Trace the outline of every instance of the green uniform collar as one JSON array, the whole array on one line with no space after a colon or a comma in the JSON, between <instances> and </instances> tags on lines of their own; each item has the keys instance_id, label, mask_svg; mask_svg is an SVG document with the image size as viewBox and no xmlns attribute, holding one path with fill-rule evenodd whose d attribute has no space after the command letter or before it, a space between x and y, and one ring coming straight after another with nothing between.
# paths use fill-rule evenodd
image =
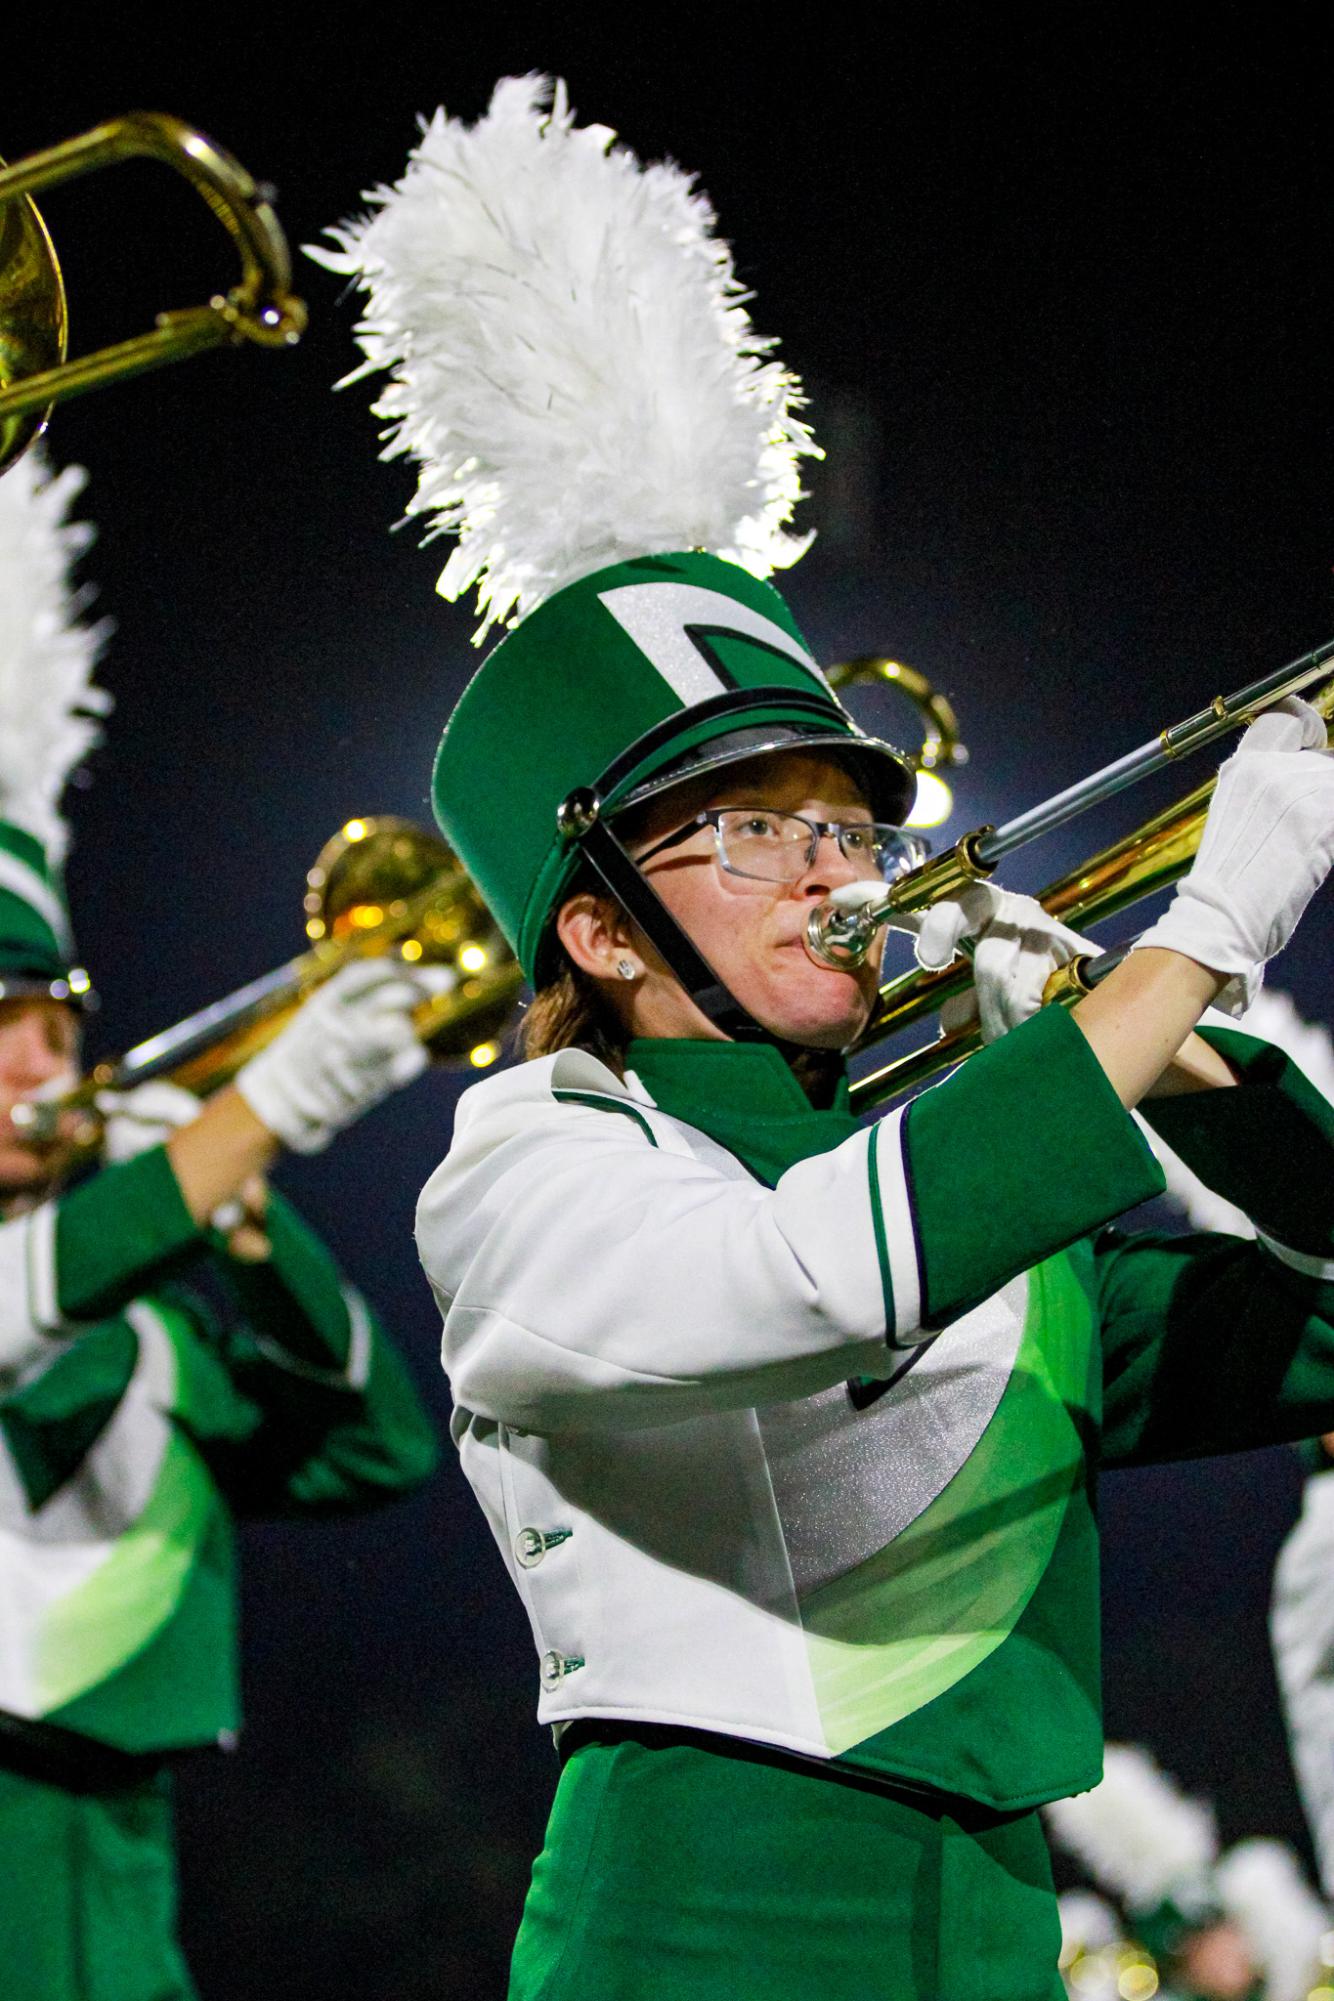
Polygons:
<instances>
[{"instance_id":1,"label":"green uniform collar","mask_svg":"<svg viewBox=\"0 0 1334 2001\"><path fill-rule=\"evenodd\" d=\"M849 1109L846 1073L840 1079L832 1108L814 1108L778 1050L769 1044L683 1039L646 1038L632 1041L626 1055L627 1068L635 1073L660 1109L702 1131L736 1155L752 1172L771 1185L794 1163L834 1148L860 1128Z\"/></svg>"}]
</instances>

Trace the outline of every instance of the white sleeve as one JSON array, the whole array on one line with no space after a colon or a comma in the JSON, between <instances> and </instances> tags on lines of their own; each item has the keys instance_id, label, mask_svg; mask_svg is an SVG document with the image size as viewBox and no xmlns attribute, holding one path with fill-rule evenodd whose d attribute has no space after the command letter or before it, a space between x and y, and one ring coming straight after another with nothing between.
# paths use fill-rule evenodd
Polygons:
<instances>
[{"instance_id":1,"label":"white sleeve","mask_svg":"<svg viewBox=\"0 0 1334 2001\"><path fill-rule=\"evenodd\" d=\"M1284 1544L1277 1563L1271 1612L1271 1637L1298 1785L1318 1859L1322 1885L1327 1895L1334 1895L1334 1472L1324 1472L1307 1480L1301 1516Z\"/></svg>"},{"instance_id":2,"label":"white sleeve","mask_svg":"<svg viewBox=\"0 0 1334 2001\"><path fill-rule=\"evenodd\" d=\"M630 1428L675 1421L707 1411L805 1397L852 1375L888 1375L895 1365L887 1340L908 1347L921 1340L918 1269L897 1122L891 1119L788 1171L773 1190L656 1142L650 1124L631 1111L562 1104L529 1108L524 1129L481 1152L464 1133L423 1193L416 1218L419 1253L444 1317L444 1359L457 1403L480 1415L537 1433L577 1427Z\"/></svg>"},{"instance_id":3,"label":"white sleeve","mask_svg":"<svg viewBox=\"0 0 1334 2001\"><path fill-rule=\"evenodd\" d=\"M11 1382L30 1373L34 1364L45 1365L60 1352L51 1337L62 1332L56 1291L55 1254L56 1203L47 1202L30 1212L0 1224L0 1380Z\"/></svg>"}]
</instances>

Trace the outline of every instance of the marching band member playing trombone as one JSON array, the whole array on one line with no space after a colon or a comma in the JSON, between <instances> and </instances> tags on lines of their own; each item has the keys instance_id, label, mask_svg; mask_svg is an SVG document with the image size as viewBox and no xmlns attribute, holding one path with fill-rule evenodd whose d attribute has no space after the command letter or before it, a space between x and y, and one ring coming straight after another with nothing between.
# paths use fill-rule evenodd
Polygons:
<instances>
[{"instance_id":1,"label":"marching band member playing trombone","mask_svg":"<svg viewBox=\"0 0 1334 2001\"><path fill-rule=\"evenodd\" d=\"M283 1146L312 1152L425 1066L411 1011L425 995L421 977L393 960L364 960L343 968L207 1106L163 1082L104 1097L107 1165L59 1194L60 1144L39 1146L11 1113L75 1079L85 978L75 970L58 866L66 834L56 809L67 773L95 735L90 674L99 636L71 618L65 568L85 536L63 520L78 477L46 478L30 456L0 481L0 1697L0 1962L11 2001L172 2001L195 1991L176 1942L170 1768L175 1753L232 1739L238 1726L234 1518L365 1509L416 1487L434 1465L432 1427L372 1309L265 1176Z\"/></svg>"},{"instance_id":2,"label":"marching band member playing trombone","mask_svg":"<svg viewBox=\"0 0 1334 2001\"><path fill-rule=\"evenodd\" d=\"M1094 1785L1100 1770L1096 1484L1098 1468L1250 1446L1323 1428L1334 1407L1334 1115L1291 1064L1225 1024L1194 1033L1211 1004L1254 987L1334 859L1334 774L1319 717L1302 703L1260 719L1223 771L1196 865L1141 948L1071 1013L1036 1008L1046 974L1075 947L1036 907L997 892L928 914L918 946L938 959L971 934L989 1048L907 1109L861 1129L848 1114L844 1057L873 1012L877 969L817 966L804 947L808 914L840 887L890 879L911 859L908 761L858 729L830 691L785 603L759 576L795 553L780 532L797 491L792 383L748 326L706 203L674 168L640 166L535 79L505 82L473 129L436 114L406 171L324 259L367 289L366 365L394 371L377 409L423 468L416 507L461 536L440 588L455 596L479 579L487 621L522 614L459 699L435 760L435 813L535 983L524 1065L473 1086L418 1210L418 1249L441 1308L457 1447L534 1632L539 1718L554 1729L563 1768L512 1964L513 2000L1030 2001L1058 1995L1058 1919L1037 1805ZM1189 1163L1257 1219L1260 1238L1120 1236L1114 1221L1164 1184L1129 1110L1138 1104Z\"/></svg>"}]
</instances>

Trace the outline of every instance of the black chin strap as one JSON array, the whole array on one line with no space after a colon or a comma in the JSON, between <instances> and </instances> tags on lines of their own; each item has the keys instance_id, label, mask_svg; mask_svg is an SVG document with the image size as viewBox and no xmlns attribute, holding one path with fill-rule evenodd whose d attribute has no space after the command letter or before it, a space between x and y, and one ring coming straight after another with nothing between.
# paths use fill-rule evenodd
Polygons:
<instances>
[{"instance_id":1,"label":"black chin strap","mask_svg":"<svg viewBox=\"0 0 1334 2001\"><path fill-rule=\"evenodd\" d=\"M563 834L577 845L593 871L671 969L697 1008L710 1022L735 1042L771 1042L786 1056L795 1048L768 1032L738 1003L661 901L601 816L597 794L581 791L571 795L560 808L559 821Z\"/></svg>"}]
</instances>

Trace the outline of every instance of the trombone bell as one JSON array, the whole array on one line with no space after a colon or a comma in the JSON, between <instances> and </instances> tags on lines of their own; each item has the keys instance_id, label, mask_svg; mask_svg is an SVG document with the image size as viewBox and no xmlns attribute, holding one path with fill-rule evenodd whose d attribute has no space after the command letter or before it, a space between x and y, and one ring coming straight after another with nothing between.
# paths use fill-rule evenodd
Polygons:
<instances>
[{"instance_id":1,"label":"trombone bell","mask_svg":"<svg viewBox=\"0 0 1334 2001\"><path fill-rule=\"evenodd\" d=\"M522 981L514 957L477 890L447 845L435 834L397 816L367 816L350 821L326 843L308 873L304 904L307 936L316 950L384 937L386 949L396 949L408 963L446 966L456 976L453 987L417 1010L416 1028L437 1061L465 1060L480 1069L496 1057Z\"/></svg>"},{"instance_id":2,"label":"trombone bell","mask_svg":"<svg viewBox=\"0 0 1334 2001\"><path fill-rule=\"evenodd\" d=\"M58 262L40 213L27 195L0 203L0 392L8 392L16 385L59 369L66 357L68 330L66 300ZM47 404L0 414L0 469L19 457L44 429L52 406Z\"/></svg>"}]
</instances>

